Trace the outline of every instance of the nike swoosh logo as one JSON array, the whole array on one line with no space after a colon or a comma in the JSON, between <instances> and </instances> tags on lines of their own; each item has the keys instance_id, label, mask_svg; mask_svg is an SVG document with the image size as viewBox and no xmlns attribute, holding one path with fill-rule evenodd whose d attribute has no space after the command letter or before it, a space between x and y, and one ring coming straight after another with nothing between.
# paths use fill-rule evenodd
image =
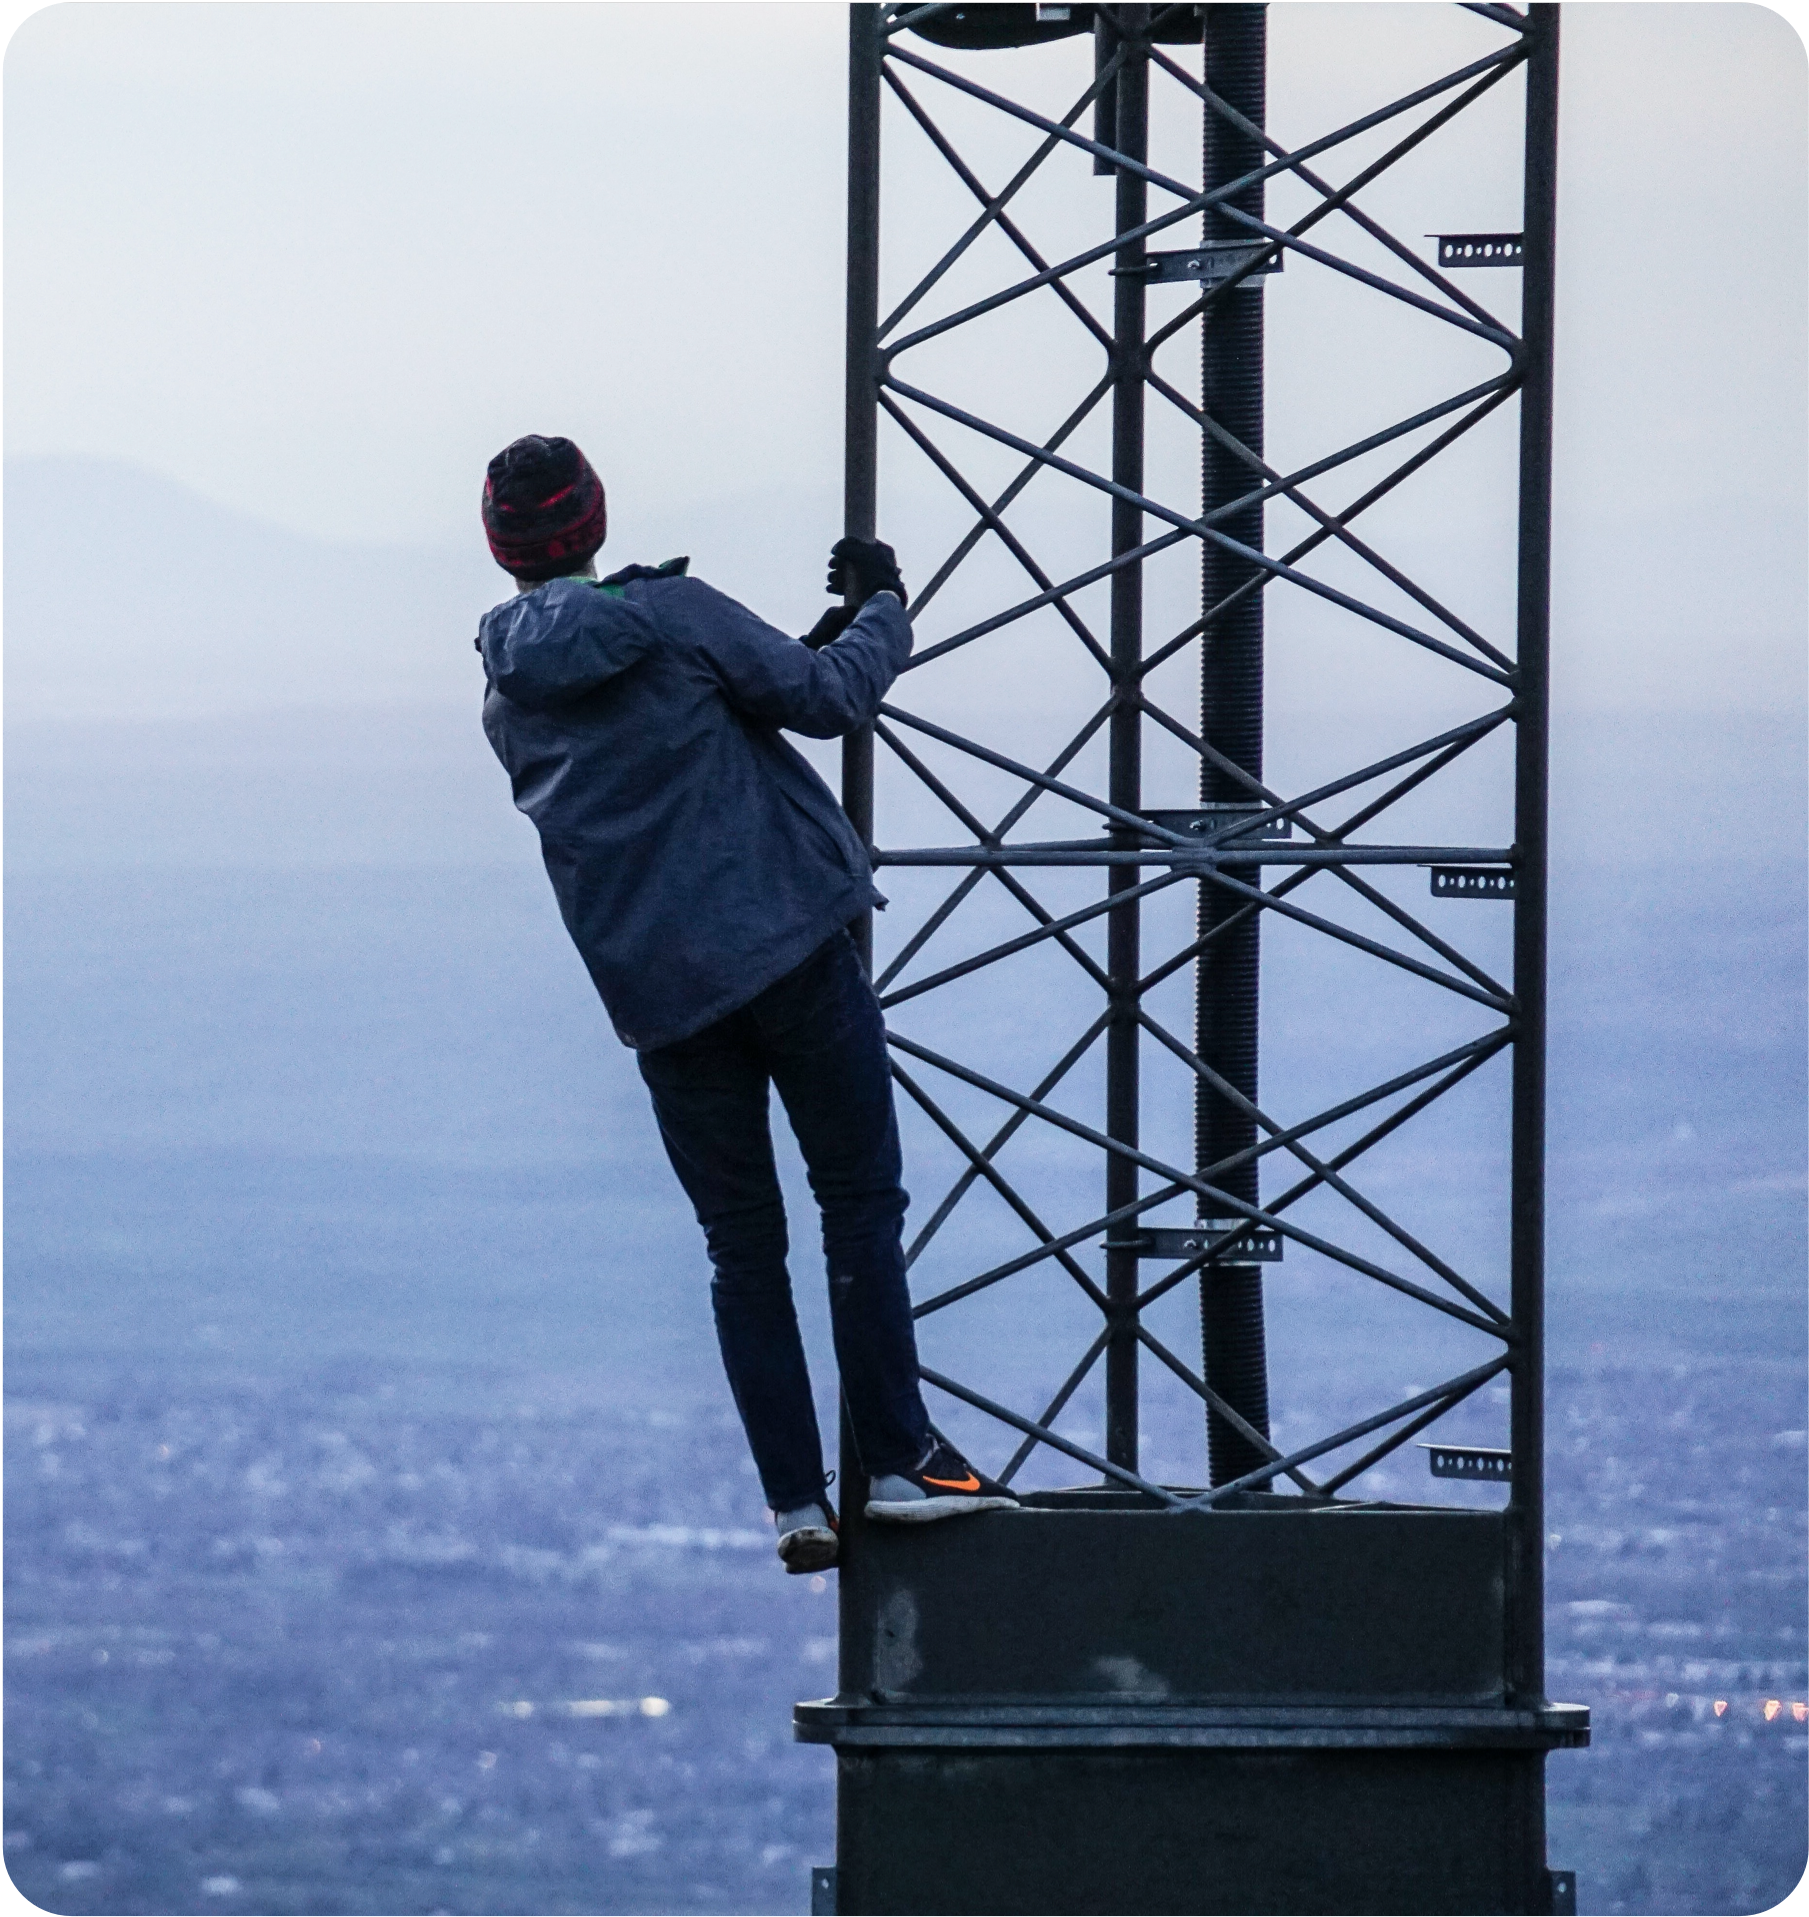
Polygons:
<instances>
[{"instance_id":1,"label":"nike swoosh logo","mask_svg":"<svg viewBox=\"0 0 1809 1917\"><path fill-rule=\"evenodd\" d=\"M959 1492L973 1492L981 1489L981 1483L977 1475L971 1474L964 1479L959 1481L951 1480L943 1480L925 1476L922 1481L926 1484L934 1485Z\"/></svg>"}]
</instances>

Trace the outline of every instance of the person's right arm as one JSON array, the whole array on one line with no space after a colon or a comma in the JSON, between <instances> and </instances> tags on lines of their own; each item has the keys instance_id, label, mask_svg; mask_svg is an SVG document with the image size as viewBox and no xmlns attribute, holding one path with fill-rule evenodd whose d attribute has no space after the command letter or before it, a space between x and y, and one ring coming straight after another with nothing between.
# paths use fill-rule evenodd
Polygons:
<instances>
[{"instance_id":1,"label":"person's right arm","mask_svg":"<svg viewBox=\"0 0 1809 1917\"><path fill-rule=\"evenodd\" d=\"M837 737L870 723L912 650L911 624L898 597L886 590L869 597L840 637L816 651L767 623L736 602L699 581L686 581L683 588L692 595L708 594L708 602L686 607L701 638L702 650L731 704L757 720L819 738Z\"/></svg>"}]
</instances>

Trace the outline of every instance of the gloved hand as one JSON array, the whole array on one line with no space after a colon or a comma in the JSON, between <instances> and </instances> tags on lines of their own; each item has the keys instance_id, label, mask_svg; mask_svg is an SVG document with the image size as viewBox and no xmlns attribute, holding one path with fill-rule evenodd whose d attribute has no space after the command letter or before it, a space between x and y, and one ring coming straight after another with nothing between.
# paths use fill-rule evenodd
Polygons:
<instances>
[{"instance_id":1,"label":"gloved hand","mask_svg":"<svg viewBox=\"0 0 1809 1917\"><path fill-rule=\"evenodd\" d=\"M908 596L898 566L894 548L883 542L844 537L831 548L826 590L835 594L849 594L862 604L876 592L886 590L894 592L903 604L908 603Z\"/></svg>"},{"instance_id":2,"label":"gloved hand","mask_svg":"<svg viewBox=\"0 0 1809 1917\"><path fill-rule=\"evenodd\" d=\"M802 636L802 643L814 650L821 649L837 639L857 615L858 608L847 605L838 605L827 610L809 632Z\"/></svg>"}]
</instances>

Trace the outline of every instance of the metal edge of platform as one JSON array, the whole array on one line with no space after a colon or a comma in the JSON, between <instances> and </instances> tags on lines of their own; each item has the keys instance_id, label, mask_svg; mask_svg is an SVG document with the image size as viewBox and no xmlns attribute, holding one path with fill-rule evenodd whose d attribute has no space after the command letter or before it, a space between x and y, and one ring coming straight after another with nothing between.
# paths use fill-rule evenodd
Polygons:
<instances>
[{"instance_id":1,"label":"metal edge of platform","mask_svg":"<svg viewBox=\"0 0 1809 1917\"><path fill-rule=\"evenodd\" d=\"M1219 1749L1478 1748L1540 1749L1581 1748L1590 1742L1590 1712L1583 1704L1553 1703L1538 1709L1436 1706L1267 1706L1001 1703L897 1706L822 1699L794 1706L795 1741L851 1748L1215 1748Z\"/></svg>"},{"instance_id":2,"label":"metal edge of platform","mask_svg":"<svg viewBox=\"0 0 1809 1917\"><path fill-rule=\"evenodd\" d=\"M811 1872L811 1917L836 1917L836 1864L818 1863ZM1577 1906L1577 1872L1548 1870L1545 1874L1553 1917L1567 1917Z\"/></svg>"}]
</instances>

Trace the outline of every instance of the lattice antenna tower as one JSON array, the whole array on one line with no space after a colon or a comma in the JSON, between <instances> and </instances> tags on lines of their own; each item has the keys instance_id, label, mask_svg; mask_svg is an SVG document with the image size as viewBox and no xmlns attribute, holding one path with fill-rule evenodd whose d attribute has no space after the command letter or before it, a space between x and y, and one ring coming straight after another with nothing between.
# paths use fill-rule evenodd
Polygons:
<instances>
[{"instance_id":1,"label":"lattice antenna tower","mask_svg":"<svg viewBox=\"0 0 1809 1917\"><path fill-rule=\"evenodd\" d=\"M845 747L844 804L871 842L892 905L866 939L912 1132L913 1288L933 1413L984 1466L1027 1490L1033 1509L907 1562L852 1512L844 1549L842 1694L798 1720L843 1753L844 1836L861 1828L850 1752L901 1748L991 1751L971 1697L1015 1697L1019 1717L1091 1694L1055 1670L1087 1644L965 1679L927 1650L943 1552L966 1552L969 1594L1025 1595L1008 1555L1067 1520L1115 1518L1116 1576L1167 1579L1195 1549L1229 1590L1251 1531L1196 1530L1204 1515L1398 1517L1426 1584L1475 1609L1469 1697L1486 1726L1399 1722L1395 1748L1514 1749L1502 1814L1524 1835L1493 1908L1544 1909L1542 1751L1586 1738L1586 1714L1544 1700L1542 1438L1547 679L1557 8L1472 4L1416 31L1406 9L1341 9L1373 20L1380 53L1287 95L1350 105L1325 131L1271 131L1263 6L857 6L851 10L847 531L893 538L909 558L918 649L875 728ZM1287 1696L1289 1750L1346 1749L1298 1716L1339 1697L1438 1697L1444 1678L1305 1683L1317 1657L1254 1632L1234 1665L1160 1678L1148 1751L1189 1749L1242 1698ZM1416 1436L1437 1475L1478 1480L1462 1511L1492 1528L1467 1570L1375 1496ZM1331 1390L1297 1361L1309 1317L1351 1326L1367 1311L1383 1329L1351 1340L1352 1374ZM1414 1177L1416 1141L1442 1124L1466 1149L1464 1203ZM1399 231L1404 218L1470 227L1467 198L1518 195L1519 230ZM882 1908L871 1871L842 1857L842 1908ZM1329 684L1352 706L1338 724L1298 717ZM1140 1652L1093 1645L1089 1668L1154 1669ZM1504 1443L1473 1440L1506 1386ZM1359 96L1392 57L1406 83ZM1057 1550L1048 1577L1097 1583ZM937 1746L918 1707L933 1697L947 1738ZM1178 1438L1177 1405L1193 1405L1194 1454ZM1331 1553L1312 1576L1363 1578Z\"/></svg>"}]
</instances>

